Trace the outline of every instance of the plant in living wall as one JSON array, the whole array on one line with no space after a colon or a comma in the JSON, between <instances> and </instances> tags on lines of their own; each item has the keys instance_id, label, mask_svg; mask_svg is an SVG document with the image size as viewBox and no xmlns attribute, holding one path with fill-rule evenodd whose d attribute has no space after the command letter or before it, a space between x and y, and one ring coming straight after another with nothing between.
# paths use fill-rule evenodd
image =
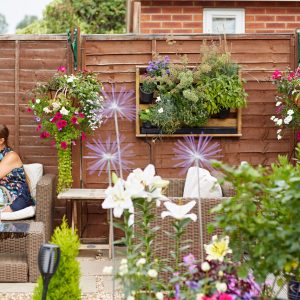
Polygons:
<instances>
[{"instance_id":1,"label":"plant in living wall","mask_svg":"<svg viewBox=\"0 0 300 300\"><path fill-rule=\"evenodd\" d=\"M213 227L223 229L230 237L234 258L239 259L247 254L239 272L244 273L248 268L252 269L255 277L261 282L265 281L267 275L271 273L281 278L277 284L282 285L282 278L295 278L300 282L300 221L299 217L300 185L300 163L293 165L289 163L287 157L279 156L278 162L270 167L253 167L246 163L238 167L232 167L221 165L222 170L226 173L226 180L232 182L236 188L236 195L223 201L213 210L218 214ZM276 251L273 250L276 244Z\"/></svg>"},{"instance_id":2,"label":"plant in living wall","mask_svg":"<svg viewBox=\"0 0 300 300\"><path fill-rule=\"evenodd\" d=\"M33 112L34 118L37 123L36 131L40 133L40 138L45 139L49 138L52 139L52 145L55 146L58 152L58 180L57 191L59 192L72 186L72 172L71 147L78 138L85 139L87 133L90 133L99 127L102 121L102 116L101 112L103 104L103 98L100 92L101 85L98 81L95 74L87 71L79 72L75 75L66 75L66 67L59 67L58 72L54 74L46 84L40 84L32 91L33 97L29 102L27 112Z\"/></svg>"}]
</instances>

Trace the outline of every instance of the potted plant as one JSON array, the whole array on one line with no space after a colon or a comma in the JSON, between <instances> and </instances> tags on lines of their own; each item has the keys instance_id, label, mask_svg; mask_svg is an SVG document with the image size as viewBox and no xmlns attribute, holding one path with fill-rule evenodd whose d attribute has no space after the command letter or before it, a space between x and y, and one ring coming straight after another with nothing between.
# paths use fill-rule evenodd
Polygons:
<instances>
[{"instance_id":1,"label":"potted plant","mask_svg":"<svg viewBox=\"0 0 300 300\"><path fill-rule=\"evenodd\" d=\"M293 165L289 163L287 157L279 156L278 162L270 167L253 167L246 163L238 167L231 167L224 165L219 165L226 174L226 180L232 182L236 189L236 196L227 199L213 210L217 215L213 228L222 228L230 237L235 260L246 256L239 270L242 274L250 268L259 282L264 282L268 274L272 274L279 279L277 283L281 287L285 281L292 280L290 284L289 299L300 299L299 289L300 273L300 225L299 210L300 164Z\"/></svg>"},{"instance_id":2,"label":"potted plant","mask_svg":"<svg viewBox=\"0 0 300 300\"><path fill-rule=\"evenodd\" d=\"M56 147L58 154L58 178L57 193L72 186L72 170L71 147L78 138L85 139L87 133L92 132L101 125L102 114L101 114L103 99L100 93L101 83L99 83L94 73L88 72L79 72L75 75L66 75L66 67L60 67L57 72L47 83L38 85L32 92L32 98L29 102L27 112L33 112L34 118L37 123L36 131L40 133L40 139L52 139L51 144Z\"/></svg>"},{"instance_id":3,"label":"potted plant","mask_svg":"<svg viewBox=\"0 0 300 300\"><path fill-rule=\"evenodd\" d=\"M144 104L148 104L152 103L153 97L154 92L156 88L156 83L155 78L148 76L150 75L146 75L141 78L140 89L140 103Z\"/></svg>"}]
</instances>

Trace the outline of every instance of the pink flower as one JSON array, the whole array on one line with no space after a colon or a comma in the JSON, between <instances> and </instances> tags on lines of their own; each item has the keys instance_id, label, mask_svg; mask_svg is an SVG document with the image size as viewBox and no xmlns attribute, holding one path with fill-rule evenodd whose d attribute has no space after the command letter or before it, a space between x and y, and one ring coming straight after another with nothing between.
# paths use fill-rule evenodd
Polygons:
<instances>
[{"instance_id":1,"label":"pink flower","mask_svg":"<svg viewBox=\"0 0 300 300\"><path fill-rule=\"evenodd\" d=\"M300 130L297 134L297 141L300 142Z\"/></svg>"},{"instance_id":2,"label":"pink flower","mask_svg":"<svg viewBox=\"0 0 300 300\"><path fill-rule=\"evenodd\" d=\"M38 124L36 130L38 132L41 130L42 126L41 124Z\"/></svg>"},{"instance_id":3,"label":"pink flower","mask_svg":"<svg viewBox=\"0 0 300 300\"><path fill-rule=\"evenodd\" d=\"M66 67L64 66L59 66L57 70L58 71L64 73L66 72Z\"/></svg>"},{"instance_id":4,"label":"pink flower","mask_svg":"<svg viewBox=\"0 0 300 300\"><path fill-rule=\"evenodd\" d=\"M44 139L50 137L50 133L46 131L45 131L40 134L40 138Z\"/></svg>"},{"instance_id":5,"label":"pink flower","mask_svg":"<svg viewBox=\"0 0 300 300\"><path fill-rule=\"evenodd\" d=\"M291 72L288 77L288 79L287 77L288 81L290 81L294 79L295 77L295 73Z\"/></svg>"},{"instance_id":6,"label":"pink flower","mask_svg":"<svg viewBox=\"0 0 300 300\"><path fill-rule=\"evenodd\" d=\"M85 118L85 117L84 113L80 112L79 112L78 116L79 114L79 118L83 118L81 119Z\"/></svg>"},{"instance_id":7,"label":"pink flower","mask_svg":"<svg viewBox=\"0 0 300 300\"><path fill-rule=\"evenodd\" d=\"M281 79L282 75L282 74L279 70L275 70L272 76L273 81L274 80Z\"/></svg>"},{"instance_id":8,"label":"pink flower","mask_svg":"<svg viewBox=\"0 0 300 300\"><path fill-rule=\"evenodd\" d=\"M51 120L52 123L54 123L58 120L59 120L63 117L61 113L59 112L57 112Z\"/></svg>"},{"instance_id":9,"label":"pink flower","mask_svg":"<svg viewBox=\"0 0 300 300\"><path fill-rule=\"evenodd\" d=\"M63 141L60 143L61 148L64 150L65 150L69 147L68 146L67 142Z\"/></svg>"},{"instance_id":10,"label":"pink flower","mask_svg":"<svg viewBox=\"0 0 300 300\"><path fill-rule=\"evenodd\" d=\"M78 124L78 120L77 117L73 116L71 119L71 123L75 125L76 124Z\"/></svg>"},{"instance_id":11,"label":"pink flower","mask_svg":"<svg viewBox=\"0 0 300 300\"><path fill-rule=\"evenodd\" d=\"M31 113L33 111L29 106L26 110L26 112Z\"/></svg>"},{"instance_id":12,"label":"pink flower","mask_svg":"<svg viewBox=\"0 0 300 300\"><path fill-rule=\"evenodd\" d=\"M232 296L226 293L222 293L221 295L220 293L218 300L233 300Z\"/></svg>"},{"instance_id":13,"label":"pink flower","mask_svg":"<svg viewBox=\"0 0 300 300\"><path fill-rule=\"evenodd\" d=\"M215 294L211 296L203 296L201 300L216 300L216 294Z\"/></svg>"},{"instance_id":14,"label":"pink flower","mask_svg":"<svg viewBox=\"0 0 300 300\"><path fill-rule=\"evenodd\" d=\"M284 107L284 105L281 105L277 107L275 111L277 113L275 114L280 114L282 111Z\"/></svg>"},{"instance_id":15,"label":"pink flower","mask_svg":"<svg viewBox=\"0 0 300 300\"><path fill-rule=\"evenodd\" d=\"M52 148L53 147L56 145L56 141L54 140L52 140L50 144Z\"/></svg>"},{"instance_id":16,"label":"pink flower","mask_svg":"<svg viewBox=\"0 0 300 300\"><path fill-rule=\"evenodd\" d=\"M59 131L60 131L65 127L67 126L67 121L63 119L58 121L57 121L56 125Z\"/></svg>"},{"instance_id":17,"label":"pink flower","mask_svg":"<svg viewBox=\"0 0 300 300\"><path fill-rule=\"evenodd\" d=\"M85 133L83 132L82 131L81 136L82 141L86 140L87 137Z\"/></svg>"}]
</instances>

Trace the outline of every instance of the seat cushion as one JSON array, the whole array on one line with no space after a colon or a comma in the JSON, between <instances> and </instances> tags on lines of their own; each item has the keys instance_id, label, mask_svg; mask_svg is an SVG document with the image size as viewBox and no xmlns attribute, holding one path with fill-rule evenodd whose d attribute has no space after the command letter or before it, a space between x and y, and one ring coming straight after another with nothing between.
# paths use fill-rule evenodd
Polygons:
<instances>
[{"instance_id":1,"label":"seat cushion","mask_svg":"<svg viewBox=\"0 0 300 300\"><path fill-rule=\"evenodd\" d=\"M36 188L38 181L42 178L43 174L43 165L39 163L35 163L31 164L25 164L23 165L25 172L28 177L29 181L29 184L31 195L35 200L36 198Z\"/></svg>"},{"instance_id":2,"label":"seat cushion","mask_svg":"<svg viewBox=\"0 0 300 300\"><path fill-rule=\"evenodd\" d=\"M199 197L198 186L200 190L200 198L222 198L222 190L220 185L215 177L211 176L210 172L204 169L195 167L191 167L188 171L185 183L183 196L184 198Z\"/></svg>"},{"instance_id":3,"label":"seat cushion","mask_svg":"<svg viewBox=\"0 0 300 300\"><path fill-rule=\"evenodd\" d=\"M13 212L0 212L1 216L1 220L5 221L18 220L27 219L33 217L35 214L35 206L30 206L23 209Z\"/></svg>"},{"instance_id":4,"label":"seat cushion","mask_svg":"<svg viewBox=\"0 0 300 300\"><path fill-rule=\"evenodd\" d=\"M0 282L27 282L28 280L28 266L25 255L18 254L4 253L0 253Z\"/></svg>"}]
</instances>

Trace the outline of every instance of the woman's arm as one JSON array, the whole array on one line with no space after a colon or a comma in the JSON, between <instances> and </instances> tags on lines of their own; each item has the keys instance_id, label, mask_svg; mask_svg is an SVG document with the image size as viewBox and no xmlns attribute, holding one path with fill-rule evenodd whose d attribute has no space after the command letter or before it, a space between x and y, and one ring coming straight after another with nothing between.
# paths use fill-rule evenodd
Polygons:
<instances>
[{"instance_id":1,"label":"woman's arm","mask_svg":"<svg viewBox=\"0 0 300 300\"><path fill-rule=\"evenodd\" d=\"M6 155L5 156L0 163L0 179L2 179L4 177L14 169L22 166L22 162L18 154L14 152L11 152Z\"/></svg>"}]
</instances>

